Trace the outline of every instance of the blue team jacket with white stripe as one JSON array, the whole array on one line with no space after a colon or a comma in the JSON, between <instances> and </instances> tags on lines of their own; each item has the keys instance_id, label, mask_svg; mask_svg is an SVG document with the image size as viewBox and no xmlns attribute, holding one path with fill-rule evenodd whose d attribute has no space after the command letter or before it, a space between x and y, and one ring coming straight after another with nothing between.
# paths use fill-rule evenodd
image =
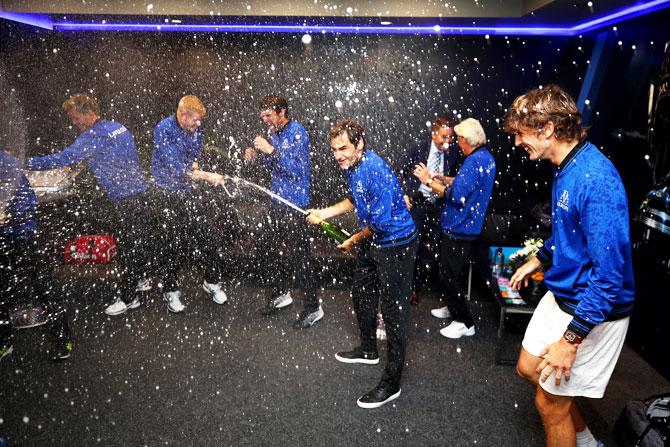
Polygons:
<instances>
[{"instance_id":1,"label":"blue team jacket with white stripe","mask_svg":"<svg viewBox=\"0 0 670 447\"><path fill-rule=\"evenodd\" d=\"M270 134L270 144L276 149L271 155L263 157L263 162L272 169L271 190L283 198L303 208L309 206L310 200L310 140L304 127L292 118L281 130Z\"/></svg>"},{"instance_id":2,"label":"blue team jacket with white stripe","mask_svg":"<svg viewBox=\"0 0 670 447\"><path fill-rule=\"evenodd\" d=\"M102 188L113 201L121 200L146 190L148 186L141 171L138 155L132 135L122 124L113 121L103 120L98 120L91 128L81 133L74 143L60 152L44 156L33 157L28 160L27 165L28 170L47 170L71 165L83 161L87 161L90 169Z\"/></svg>"},{"instance_id":3,"label":"blue team jacket with white stripe","mask_svg":"<svg viewBox=\"0 0 670 447\"><path fill-rule=\"evenodd\" d=\"M575 147L556 170L552 187L552 234L538 254L538 258L544 262L551 260L553 264L545 274L545 284L554 295L560 308L574 317L567 328L584 337L599 323L623 318L631 314L635 295L630 238L627 197L620 177L614 166L595 146L588 142L583 142Z\"/></svg>"},{"instance_id":4,"label":"blue team jacket with white stripe","mask_svg":"<svg viewBox=\"0 0 670 447\"><path fill-rule=\"evenodd\" d=\"M397 178L388 165L376 154L370 150L366 150L361 160L356 166L344 171L351 193L356 212L362 228L369 227L373 233L371 242L380 247L388 247L407 244L416 238L416 227L404 201L402 189Z\"/></svg>"}]
</instances>

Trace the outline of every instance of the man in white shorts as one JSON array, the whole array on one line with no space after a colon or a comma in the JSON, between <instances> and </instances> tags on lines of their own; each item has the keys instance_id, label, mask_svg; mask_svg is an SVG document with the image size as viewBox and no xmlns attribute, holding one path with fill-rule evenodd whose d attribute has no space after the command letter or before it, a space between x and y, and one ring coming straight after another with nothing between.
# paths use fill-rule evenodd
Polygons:
<instances>
[{"instance_id":1,"label":"man in white shorts","mask_svg":"<svg viewBox=\"0 0 670 447\"><path fill-rule=\"evenodd\" d=\"M528 283L528 277L544 265L546 285L549 291L540 302L526 331L517 365L517 372L536 386L535 403L543 422L548 446L595 447L599 445L589 430L574 403L574 397L602 398L624 342L635 295L633 279L627 199L619 174L609 160L593 145L586 140L586 131L581 126L581 116L573 99L558 86L551 85L543 88L534 89L515 99L506 116L505 130L515 135L515 144L525 149L531 160L548 160L556 167L552 188L552 234L537 255L517 270L510 280L511 287L518 288Z\"/></svg>"}]
</instances>

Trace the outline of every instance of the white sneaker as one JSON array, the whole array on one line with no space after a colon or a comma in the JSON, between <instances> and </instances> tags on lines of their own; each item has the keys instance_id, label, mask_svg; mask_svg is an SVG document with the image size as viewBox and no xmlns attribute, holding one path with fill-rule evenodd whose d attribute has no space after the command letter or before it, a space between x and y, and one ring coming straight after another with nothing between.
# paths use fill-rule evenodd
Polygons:
<instances>
[{"instance_id":1,"label":"white sneaker","mask_svg":"<svg viewBox=\"0 0 670 447\"><path fill-rule=\"evenodd\" d=\"M127 304L125 303L119 298L112 304L105 309L105 314L112 316L119 315L124 313L129 310L134 309L140 306L141 304L138 298L136 296L133 301Z\"/></svg>"},{"instance_id":2,"label":"white sneaker","mask_svg":"<svg viewBox=\"0 0 670 447\"><path fill-rule=\"evenodd\" d=\"M437 318L444 319L450 318L451 314L447 306L442 306L444 307L436 308L431 310L431 315L432 315Z\"/></svg>"},{"instance_id":3,"label":"white sneaker","mask_svg":"<svg viewBox=\"0 0 670 447\"><path fill-rule=\"evenodd\" d=\"M163 294L164 301L167 303L167 307L170 312L177 313L183 312L185 310L185 306L181 303L180 299L181 291L174 291L172 292L167 292Z\"/></svg>"},{"instance_id":4,"label":"white sneaker","mask_svg":"<svg viewBox=\"0 0 670 447\"><path fill-rule=\"evenodd\" d=\"M205 280L203 283L203 289L212 297L213 301L217 304L224 304L228 299L226 293L222 290L221 283L209 283Z\"/></svg>"},{"instance_id":5,"label":"white sneaker","mask_svg":"<svg viewBox=\"0 0 670 447\"><path fill-rule=\"evenodd\" d=\"M440 334L448 338L455 339L461 338L463 336L471 336L475 335L475 329L474 325L468 329L463 322L453 321L450 325L440 330Z\"/></svg>"},{"instance_id":6,"label":"white sneaker","mask_svg":"<svg viewBox=\"0 0 670 447\"><path fill-rule=\"evenodd\" d=\"M279 309L288 306L293 303L293 300L289 290L287 292L278 296L271 301L271 307L277 309Z\"/></svg>"},{"instance_id":7,"label":"white sneaker","mask_svg":"<svg viewBox=\"0 0 670 447\"><path fill-rule=\"evenodd\" d=\"M150 277L139 279L136 286L136 291L139 292L144 292L149 291L151 290L153 286L151 277Z\"/></svg>"}]
</instances>

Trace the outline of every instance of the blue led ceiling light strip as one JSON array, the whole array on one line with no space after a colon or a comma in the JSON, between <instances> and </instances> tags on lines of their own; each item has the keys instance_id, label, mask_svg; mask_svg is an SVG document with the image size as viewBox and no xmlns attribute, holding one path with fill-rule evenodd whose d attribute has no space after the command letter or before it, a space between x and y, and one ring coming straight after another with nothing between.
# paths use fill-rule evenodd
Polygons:
<instances>
[{"instance_id":1,"label":"blue led ceiling light strip","mask_svg":"<svg viewBox=\"0 0 670 447\"><path fill-rule=\"evenodd\" d=\"M445 35L504 35L571 36L592 31L602 27L654 12L670 6L670 0L657 0L627 7L613 13L570 27L548 26L525 26L521 25L501 26L416 26L406 25L398 26L362 25L322 25L316 24L306 25L238 24L186 24L166 23L158 24L126 23L88 23L52 21L48 16L33 14L0 12L0 17L43 28L61 31L141 31L164 32L270 32L295 33L381 34Z\"/></svg>"},{"instance_id":2,"label":"blue led ceiling light strip","mask_svg":"<svg viewBox=\"0 0 670 447\"><path fill-rule=\"evenodd\" d=\"M37 27L46 29L53 30L53 22L48 15L37 14L21 13L16 13L8 12L0 10L0 18L9 20L30 25Z\"/></svg>"},{"instance_id":3,"label":"blue led ceiling light strip","mask_svg":"<svg viewBox=\"0 0 670 447\"><path fill-rule=\"evenodd\" d=\"M639 16L648 14L665 8L670 6L670 0L657 0L625 8L621 10L593 20L588 21L572 27L574 34L588 32L605 26L610 25L634 18Z\"/></svg>"},{"instance_id":4,"label":"blue led ceiling light strip","mask_svg":"<svg viewBox=\"0 0 670 447\"><path fill-rule=\"evenodd\" d=\"M174 31L187 32L255 32L308 33L369 34L416 34L487 35L571 35L570 28L538 27L466 27L444 26L397 26L333 25L247 25L243 24L207 25L179 24L135 24L105 23L71 23L61 22L54 24L54 29L61 31L74 31L78 30L99 31L143 31L166 32Z\"/></svg>"}]
</instances>

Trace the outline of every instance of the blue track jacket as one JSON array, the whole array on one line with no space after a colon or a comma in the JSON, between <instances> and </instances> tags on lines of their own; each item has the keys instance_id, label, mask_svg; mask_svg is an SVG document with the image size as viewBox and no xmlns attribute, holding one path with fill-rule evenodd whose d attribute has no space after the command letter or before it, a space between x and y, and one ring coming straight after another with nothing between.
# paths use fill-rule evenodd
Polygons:
<instances>
[{"instance_id":1,"label":"blue track jacket","mask_svg":"<svg viewBox=\"0 0 670 447\"><path fill-rule=\"evenodd\" d=\"M582 142L572 150L555 172L552 189L552 235L537 255L542 262L552 261L553 264L545 274L545 282L549 290L554 294L561 309L574 316L568 328L584 337L598 324L604 321L619 319L630 315L635 295L631 251L627 198L620 176L610 161L592 143Z\"/></svg>"},{"instance_id":2,"label":"blue track jacket","mask_svg":"<svg viewBox=\"0 0 670 447\"><path fill-rule=\"evenodd\" d=\"M292 118L280 131L270 133L270 143L276 150L270 155L262 158L264 164L270 167L272 172L271 191L302 208L309 206L310 200L310 144L309 137L304 127Z\"/></svg>"},{"instance_id":3,"label":"blue track jacket","mask_svg":"<svg viewBox=\"0 0 670 447\"><path fill-rule=\"evenodd\" d=\"M343 171L351 191L354 205L362 228L369 227L373 232L372 243L380 247L388 247L407 244L416 239L416 228L403 198L403 193L397 178L384 160L368 148L359 163L350 169Z\"/></svg>"},{"instance_id":4,"label":"blue track jacket","mask_svg":"<svg viewBox=\"0 0 670 447\"><path fill-rule=\"evenodd\" d=\"M32 170L47 170L71 165L83 161L88 161L89 168L102 188L113 201L117 201L145 191L148 186L141 171L137 152L132 135L124 126L117 122L105 120L98 120L93 127L80 134L73 144L60 152L45 156L31 157L27 163L27 169Z\"/></svg>"},{"instance_id":5,"label":"blue track jacket","mask_svg":"<svg viewBox=\"0 0 670 447\"><path fill-rule=\"evenodd\" d=\"M445 192L445 207L441 217L441 227L443 232L456 239L467 240L474 240L479 236L483 227L493 188L496 171L495 161L487 148L482 146L476 149L466 157L452 184Z\"/></svg>"},{"instance_id":6,"label":"blue track jacket","mask_svg":"<svg viewBox=\"0 0 670 447\"><path fill-rule=\"evenodd\" d=\"M193 189L190 179L186 176L186 172L190 170L194 161L199 157L203 144L203 133L200 127L194 132L185 131L179 125L175 114L158 123L154 130L154 143L155 147L152 158L152 173L154 181L158 186L168 190L185 192Z\"/></svg>"},{"instance_id":7,"label":"blue track jacket","mask_svg":"<svg viewBox=\"0 0 670 447\"><path fill-rule=\"evenodd\" d=\"M20 161L0 150L0 196L4 200L0 205L5 215L5 223L0 225L0 238L17 239L32 236L36 229L35 211L36 205L36 196L23 172Z\"/></svg>"}]
</instances>

